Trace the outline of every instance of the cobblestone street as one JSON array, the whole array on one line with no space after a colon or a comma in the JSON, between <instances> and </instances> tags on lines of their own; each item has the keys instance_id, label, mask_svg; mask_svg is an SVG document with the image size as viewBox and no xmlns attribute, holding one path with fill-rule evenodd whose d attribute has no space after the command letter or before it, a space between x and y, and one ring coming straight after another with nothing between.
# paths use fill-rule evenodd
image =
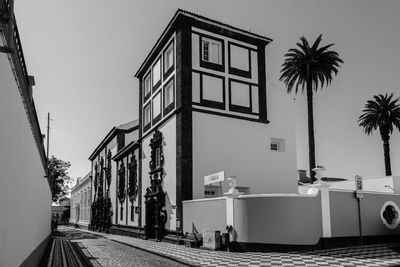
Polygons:
<instances>
[{"instance_id":1,"label":"cobblestone street","mask_svg":"<svg viewBox=\"0 0 400 267\"><path fill-rule=\"evenodd\" d=\"M400 266L400 243L357 246L341 248L310 251L301 251L286 253L234 253L218 251L209 251L161 242L157 242L128 237L74 229L69 227L60 227L59 233L63 235L80 253L75 253L83 256L80 264L73 266L193 266L368 266ZM62 259L56 259L63 254L54 252L52 264L45 266L62 266ZM71 262L68 255L68 249L64 249L67 263Z\"/></svg>"}]
</instances>

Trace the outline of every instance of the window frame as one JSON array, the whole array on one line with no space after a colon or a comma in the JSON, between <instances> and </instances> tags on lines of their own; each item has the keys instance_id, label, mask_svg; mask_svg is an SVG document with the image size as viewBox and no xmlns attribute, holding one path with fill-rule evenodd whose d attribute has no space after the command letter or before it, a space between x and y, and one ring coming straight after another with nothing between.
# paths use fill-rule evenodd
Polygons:
<instances>
[{"instance_id":1,"label":"window frame","mask_svg":"<svg viewBox=\"0 0 400 267\"><path fill-rule=\"evenodd\" d=\"M175 77L171 77L165 84L163 87L163 97L162 101L163 109L163 116L165 117L166 113L167 114L175 108ZM165 105L166 95L166 91L167 87L171 84L172 84L173 97L173 101L169 104L167 106Z\"/></svg>"},{"instance_id":2,"label":"window frame","mask_svg":"<svg viewBox=\"0 0 400 267\"><path fill-rule=\"evenodd\" d=\"M152 76L151 74L152 86L152 92L154 93L158 88L161 85L163 76L162 73L162 68L163 70L162 63L162 57L161 55L153 62L155 63L151 66L151 70ZM159 60L160 64L159 71L159 80L154 85L154 68Z\"/></svg>"},{"instance_id":3,"label":"window frame","mask_svg":"<svg viewBox=\"0 0 400 267\"><path fill-rule=\"evenodd\" d=\"M152 91L152 79L151 75L152 71L150 69L147 74L144 76L143 83L143 102L145 102L150 98ZM146 79L149 78L149 90L146 95Z\"/></svg>"},{"instance_id":4,"label":"window frame","mask_svg":"<svg viewBox=\"0 0 400 267\"><path fill-rule=\"evenodd\" d=\"M164 80L174 71L175 65L175 43L173 38L168 44L164 50L162 54L163 60L163 76ZM166 59L165 61L166 55L166 51L167 53L172 46L172 64L167 70L165 65Z\"/></svg>"},{"instance_id":5,"label":"window frame","mask_svg":"<svg viewBox=\"0 0 400 267\"><path fill-rule=\"evenodd\" d=\"M203 34L199 34L199 52L200 58L199 56L200 65L201 67L218 71L225 72L225 43L223 39L218 38L211 36ZM221 50L221 63L216 63L204 60L203 49L203 39L208 39L212 41L220 43Z\"/></svg>"},{"instance_id":6,"label":"window frame","mask_svg":"<svg viewBox=\"0 0 400 267\"><path fill-rule=\"evenodd\" d=\"M151 115L152 125L154 125L160 121L162 116L162 99L161 90L159 90L152 98ZM159 113L155 118L154 115L154 107L155 107L154 103L154 99L159 96L160 100L159 109Z\"/></svg>"},{"instance_id":7,"label":"window frame","mask_svg":"<svg viewBox=\"0 0 400 267\"><path fill-rule=\"evenodd\" d=\"M200 105L207 107L223 110L227 109L226 108L226 94L225 77L209 73L199 72L200 74ZM223 98L222 102L215 101L206 99L203 98L203 77L204 75L209 76L223 80L222 81L222 94Z\"/></svg>"},{"instance_id":8,"label":"window frame","mask_svg":"<svg viewBox=\"0 0 400 267\"><path fill-rule=\"evenodd\" d=\"M230 78L229 81L229 111L237 112L254 115L258 115L258 113L254 113L252 110L253 110L252 96L252 86L256 86L256 84L251 83L240 80L238 80ZM244 84L248 86L249 94L249 107L242 106L238 105L232 104L232 82Z\"/></svg>"},{"instance_id":9,"label":"window frame","mask_svg":"<svg viewBox=\"0 0 400 267\"><path fill-rule=\"evenodd\" d=\"M252 77L251 52L253 51L257 52L256 50L246 46L236 43L229 41L228 42L228 70L229 74L230 74L247 78L251 79ZM247 50L248 54L248 70L245 70L237 68L231 66L231 46L236 46Z\"/></svg>"},{"instance_id":10,"label":"window frame","mask_svg":"<svg viewBox=\"0 0 400 267\"><path fill-rule=\"evenodd\" d=\"M151 108L151 101L149 101L143 108L143 130L144 132L151 128L152 115ZM150 115L148 123L146 125L146 119L145 121L146 113L146 109L149 108L150 110Z\"/></svg>"}]
</instances>

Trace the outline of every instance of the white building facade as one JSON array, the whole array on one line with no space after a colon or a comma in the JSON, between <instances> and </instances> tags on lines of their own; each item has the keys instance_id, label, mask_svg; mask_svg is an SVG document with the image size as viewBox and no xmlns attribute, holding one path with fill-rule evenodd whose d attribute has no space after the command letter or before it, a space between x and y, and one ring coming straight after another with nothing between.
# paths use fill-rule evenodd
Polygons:
<instances>
[{"instance_id":1,"label":"white building facade","mask_svg":"<svg viewBox=\"0 0 400 267\"><path fill-rule=\"evenodd\" d=\"M76 185L72 188L71 193L71 201L70 224L72 224L87 229L90 222L91 208L91 173L88 173L85 177L77 179Z\"/></svg>"},{"instance_id":2,"label":"white building facade","mask_svg":"<svg viewBox=\"0 0 400 267\"><path fill-rule=\"evenodd\" d=\"M51 196L50 183L46 176L47 165L42 136L32 95L33 77L28 75L17 27L14 23L15 19L13 14L7 5L8 1L0 0L0 14L12 17L7 23L4 19L0 21L0 146L0 258L0 266L36 266L44 252L50 239L51 223Z\"/></svg>"},{"instance_id":3,"label":"white building facade","mask_svg":"<svg viewBox=\"0 0 400 267\"><path fill-rule=\"evenodd\" d=\"M204 184L204 176L224 170L226 176L237 176L240 180L239 184L247 193L297 193L294 106L289 96L275 93L268 94L266 83L266 59L265 48L272 40L268 38L243 30L179 9L135 75L140 80L140 125L139 129L140 153L138 172L142 197L137 204L141 212L141 219L137 226L144 228L147 237L158 239L170 231L182 232L182 201L207 197L210 190ZM222 186L227 188L227 182L223 181Z\"/></svg>"}]
</instances>

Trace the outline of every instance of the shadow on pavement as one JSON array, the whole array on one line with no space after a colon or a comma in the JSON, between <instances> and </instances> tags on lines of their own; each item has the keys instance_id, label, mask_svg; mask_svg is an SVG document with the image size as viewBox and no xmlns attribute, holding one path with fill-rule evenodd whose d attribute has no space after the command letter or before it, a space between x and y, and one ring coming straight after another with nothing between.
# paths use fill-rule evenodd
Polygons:
<instances>
[{"instance_id":1,"label":"shadow on pavement","mask_svg":"<svg viewBox=\"0 0 400 267\"><path fill-rule=\"evenodd\" d=\"M97 258L93 257L81 243L81 242L75 240L86 239L97 239L98 237L93 235L82 233L82 232L70 229L60 229L60 231L56 231L52 233L51 237L44 254L40 261L39 266L61 266L65 267L72 266L81 266L94 267L100 266L97 264L91 264L96 262ZM79 261L82 264L78 264Z\"/></svg>"}]
</instances>

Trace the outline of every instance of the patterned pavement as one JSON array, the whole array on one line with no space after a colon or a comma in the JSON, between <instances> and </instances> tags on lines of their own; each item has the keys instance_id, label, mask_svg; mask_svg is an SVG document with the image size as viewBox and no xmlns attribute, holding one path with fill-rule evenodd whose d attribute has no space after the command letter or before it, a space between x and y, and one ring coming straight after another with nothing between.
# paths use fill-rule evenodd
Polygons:
<instances>
[{"instance_id":1,"label":"patterned pavement","mask_svg":"<svg viewBox=\"0 0 400 267\"><path fill-rule=\"evenodd\" d=\"M219 251L210 251L198 249L162 242L158 242L123 236L80 230L82 231L100 236L113 241L137 248L178 261L185 264L193 266L207 266L211 267L222 266L323 266L364 266L368 267L391 266L400 266L400 243L393 243L357 246L346 247L331 249L308 251L295 251L287 253L258 253L253 252L243 253L239 253Z\"/></svg>"}]
</instances>

